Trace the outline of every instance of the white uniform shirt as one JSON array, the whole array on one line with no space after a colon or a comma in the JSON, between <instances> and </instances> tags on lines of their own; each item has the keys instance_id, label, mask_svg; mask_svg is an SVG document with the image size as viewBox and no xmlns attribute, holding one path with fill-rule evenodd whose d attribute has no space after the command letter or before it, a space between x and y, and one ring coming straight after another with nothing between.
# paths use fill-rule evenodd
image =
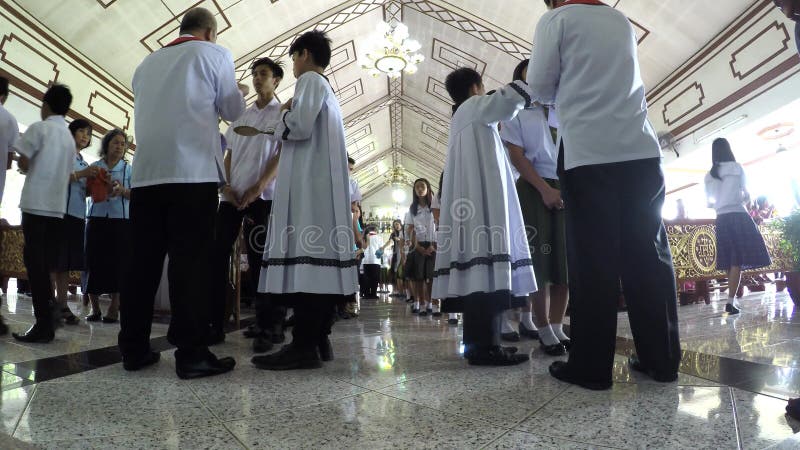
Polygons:
<instances>
[{"instance_id":1,"label":"white uniform shirt","mask_svg":"<svg viewBox=\"0 0 800 450\"><path fill-rule=\"evenodd\" d=\"M406 215L404 221L405 225L413 225L416 236L417 242L433 242L436 240L435 231L435 226L434 217L430 208L426 206L419 206L418 204L417 215L412 215L410 208Z\"/></svg>"},{"instance_id":2,"label":"white uniform shirt","mask_svg":"<svg viewBox=\"0 0 800 450\"><path fill-rule=\"evenodd\" d=\"M225 178L220 150L219 117L231 121L238 119L244 111L245 103L236 83L233 59L230 51L214 43L203 41L189 41L160 49L146 57L135 71L132 82L136 122L135 133L137 144L133 165L132 186L137 187L171 183L219 183Z\"/></svg>"},{"instance_id":3,"label":"white uniform shirt","mask_svg":"<svg viewBox=\"0 0 800 450\"><path fill-rule=\"evenodd\" d=\"M238 135L232 130L236 127L245 125L259 129L263 129L274 122L280 115L281 103L274 97L271 102L261 109L254 104L245 110L244 114L229 127L225 135L228 147L231 151L230 184L233 190L240 195L256 183L264 172L269 161L278 155L280 148L280 140L272 136L261 134L250 137ZM261 198L265 200L271 200L274 192L276 178L273 178L262 193Z\"/></svg>"},{"instance_id":4,"label":"white uniform shirt","mask_svg":"<svg viewBox=\"0 0 800 450\"><path fill-rule=\"evenodd\" d=\"M718 215L722 214L742 212L743 213L748 212L744 206L747 191L746 184L746 179L743 167L738 162L724 162L719 165L718 175L721 179L717 179L711 176L710 171L705 177L704 182L707 199L710 207L713 207Z\"/></svg>"},{"instance_id":5,"label":"white uniform shirt","mask_svg":"<svg viewBox=\"0 0 800 450\"><path fill-rule=\"evenodd\" d=\"M349 183L350 203L358 201L359 203L362 199L362 196L357 180L351 176L349 179Z\"/></svg>"},{"instance_id":6,"label":"white uniform shirt","mask_svg":"<svg viewBox=\"0 0 800 450\"><path fill-rule=\"evenodd\" d=\"M11 150L19 136L19 130L17 120L0 104L0 203L2 200L6 176L6 169L8 161L8 154Z\"/></svg>"},{"instance_id":7,"label":"white uniform shirt","mask_svg":"<svg viewBox=\"0 0 800 450\"><path fill-rule=\"evenodd\" d=\"M635 31L625 15L611 7L577 4L559 7L544 14L537 25L527 79L534 100L546 105L557 104L560 125L558 142L564 144L564 165L567 170L580 166L619 162L660 157L661 153L656 134L648 119L644 85L640 76Z\"/></svg>"},{"instance_id":8,"label":"white uniform shirt","mask_svg":"<svg viewBox=\"0 0 800 450\"><path fill-rule=\"evenodd\" d=\"M368 237L368 245L364 252L364 257L362 260L362 264L381 264L381 258L379 258L375 255L376 251L382 247L384 243L382 238L379 234L375 233L370 233Z\"/></svg>"},{"instance_id":9,"label":"white uniform shirt","mask_svg":"<svg viewBox=\"0 0 800 450\"><path fill-rule=\"evenodd\" d=\"M548 120L545 116L544 107L536 106L530 109L522 109L513 120L501 123L500 136L503 142L521 147L524 151L524 156L533 166L536 171L542 178L551 179L557 179L557 151L549 127Z\"/></svg>"},{"instance_id":10,"label":"white uniform shirt","mask_svg":"<svg viewBox=\"0 0 800 450\"><path fill-rule=\"evenodd\" d=\"M36 215L62 218L66 212L69 181L75 156L75 142L69 130L64 116L52 115L45 120L32 124L14 146L17 152L27 157L30 161L21 196L20 207L23 212Z\"/></svg>"}]
</instances>

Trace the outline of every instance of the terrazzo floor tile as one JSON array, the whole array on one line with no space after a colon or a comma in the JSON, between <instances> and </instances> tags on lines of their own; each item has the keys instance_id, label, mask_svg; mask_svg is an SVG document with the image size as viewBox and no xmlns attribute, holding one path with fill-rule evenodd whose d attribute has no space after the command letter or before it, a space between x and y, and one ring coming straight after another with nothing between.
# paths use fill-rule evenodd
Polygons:
<instances>
[{"instance_id":1,"label":"terrazzo floor tile","mask_svg":"<svg viewBox=\"0 0 800 450\"><path fill-rule=\"evenodd\" d=\"M485 447L488 450L533 449L548 449L571 450L584 450L606 448L613 448L611 447L602 447L595 445L570 441L566 440L516 431L511 431Z\"/></svg>"},{"instance_id":2,"label":"terrazzo floor tile","mask_svg":"<svg viewBox=\"0 0 800 450\"><path fill-rule=\"evenodd\" d=\"M800 423L787 417L785 413L786 401L737 389L732 389L735 401L738 423L744 449L762 449L777 444L794 435L793 427L799 427Z\"/></svg>"},{"instance_id":3,"label":"terrazzo floor tile","mask_svg":"<svg viewBox=\"0 0 800 450\"><path fill-rule=\"evenodd\" d=\"M366 389L333 378L322 370L296 371L276 371L260 370L253 367L249 361L245 361L232 372L216 377L192 380L190 384L191 388L205 405L218 417L223 420L232 420L314 404L328 402L348 396L365 392Z\"/></svg>"},{"instance_id":4,"label":"terrazzo floor tile","mask_svg":"<svg viewBox=\"0 0 800 450\"><path fill-rule=\"evenodd\" d=\"M501 426L512 426L543 405L564 391L566 387L545 373L547 361L534 360L524 365L508 367L482 367L464 366L438 371L435 376L410 381L380 390L381 393L426 406L448 413L486 421Z\"/></svg>"},{"instance_id":5,"label":"terrazzo floor tile","mask_svg":"<svg viewBox=\"0 0 800 450\"><path fill-rule=\"evenodd\" d=\"M728 387L708 387L642 384L634 385L617 384L609 391L591 391L573 386L523 422L517 428L522 431L604 446L628 448L737 448L737 443L731 394Z\"/></svg>"},{"instance_id":6,"label":"terrazzo floor tile","mask_svg":"<svg viewBox=\"0 0 800 450\"><path fill-rule=\"evenodd\" d=\"M14 389L7 390L0 392L0 433L10 435L12 434L24 412L37 386L30 385Z\"/></svg>"},{"instance_id":7,"label":"terrazzo floor tile","mask_svg":"<svg viewBox=\"0 0 800 450\"><path fill-rule=\"evenodd\" d=\"M133 435L53 441L38 445L43 449L54 450L74 450L93 449L102 450L155 449L172 450L192 449L215 450L237 450L245 448L238 441L228 430L221 425L204 427L164 431L156 433L142 433Z\"/></svg>"},{"instance_id":8,"label":"terrazzo floor tile","mask_svg":"<svg viewBox=\"0 0 800 450\"><path fill-rule=\"evenodd\" d=\"M506 430L481 422L446 414L376 393L368 393L327 403L239 421L227 422L226 426L250 448L261 449L313 448L318 449L402 449L406 448L443 449L456 449L479 448L501 435Z\"/></svg>"}]
</instances>

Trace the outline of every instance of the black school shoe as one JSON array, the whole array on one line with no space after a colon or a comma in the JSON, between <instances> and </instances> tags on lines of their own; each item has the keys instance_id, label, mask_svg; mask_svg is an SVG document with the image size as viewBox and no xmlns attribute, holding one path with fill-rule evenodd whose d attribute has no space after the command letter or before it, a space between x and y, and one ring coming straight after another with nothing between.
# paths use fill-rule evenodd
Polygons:
<instances>
[{"instance_id":1,"label":"black school shoe","mask_svg":"<svg viewBox=\"0 0 800 450\"><path fill-rule=\"evenodd\" d=\"M175 353L176 363L176 373L179 378L184 379L192 379L213 376L223 374L233 370L236 363L234 359L230 357L218 358L212 353L206 350L204 355L193 358L184 358L181 354L180 348Z\"/></svg>"},{"instance_id":2,"label":"black school shoe","mask_svg":"<svg viewBox=\"0 0 800 450\"><path fill-rule=\"evenodd\" d=\"M307 369L322 368L322 362L317 347L306 349L299 348L292 343L286 345L279 351L274 354L255 356L251 359L256 368L266 370L288 370Z\"/></svg>"},{"instance_id":3,"label":"black school shoe","mask_svg":"<svg viewBox=\"0 0 800 450\"><path fill-rule=\"evenodd\" d=\"M123 357L123 368L127 371L136 371L154 364L160 360L160 353L156 352L149 351L144 355L138 358L127 358Z\"/></svg>"},{"instance_id":4,"label":"black school shoe","mask_svg":"<svg viewBox=\"0 0 800 450\"><path fill-rule=\"evenodd\" d=\"M564 345L560 342L556 344L551 345L547 345L539 338L540 347L547 355L554 356L561 356L566 355L567 351Z\"/></svg>"},{"instance_id":5,"label":"black school shoe","mask_svg":"<svg viewBox=\"0 0 800 450\"><path fill-rule=\"evenodd\" d=\"M50 343L54 338L54 330L50 322L50 319L43 319L42 321L38 320L29 330L22 334L12 333L13 338L20 342L33 343Z\"/></svg>"},{"instance_id":6,"label":"black school shoe","mask_svg":"<svg viewBox=\"0 0 800 450\"><path fill-rule=\"evenodd\" d=\"M453 319L448 319L448 324L451 325L458 325L458 319L456 318L451 318Z\"/></svg>"},{"instance_id":7,"label":"black school shoe","mask_svg":"<svg viewBox=\"0 0 800 450\"><path fill-rule=\"evenodd\" d=\"M515 331L511 331L513 332L505 333L501 333L501 340L508 342L519 342L520 340L520 334Z\"/></svg>"},{"instance_id":8,"label":"black school shoe","mask_svg":"<svg viewBox=\"0 0 800 450\"><path fill-rule=\"evenodd\" d=\"M646 368L641 362L636 355L633 355L628 358L629 367L633 370L645 374L657 382L668 383L675 382L678 378L678 372L662 372Z\"/></svg>"},{"instance_id":9,"label":"black school shoe","mask_svg":"<svg viewBox=\"0 0 800 450\"><path fill-rule=\"evenodd\" d=\"M736 307L729 303L728 302L725 306L725 312L726 312L732 315L735 315L740 313L740 309Z\"/></svg>"},{"instance_id":10,"label":"black school shoe","mask_svg":"<svg viewBox=\"0 0 800 450\"><path fill-rule=\"evenodd\" d=\"M556 361L550 365L549 369L550 375L561 381L583 387L592 390L607 390L611 388L614 383L610 380L606 381L596 380L587 380L573 374L568 363L564 361Z\"/></svg>"},{"instance_id":11,"label":"black school shoe","mask_svg":"<svg viewBox=\"0 0 800 450\"><path fill-rule=\"evenodd\" d=\"M539 335L538 330L533 330L529 329L521 322L520 321L519 328L519 335L533 339L538 339Z\"/></svg>"},{"instance_id":12,"label":"black school shoe","mask_svg":"<svg viewBox=\"0 0 800 450\"><path fill-rule=\"evenodd\" d=\"M529 360L528 354L521 354L513 353L502 347L495 346L488 349L479 349L471 350L467 359L469 365L488 366L508 366L520 364Z\"/></svg>"}]
</instances>

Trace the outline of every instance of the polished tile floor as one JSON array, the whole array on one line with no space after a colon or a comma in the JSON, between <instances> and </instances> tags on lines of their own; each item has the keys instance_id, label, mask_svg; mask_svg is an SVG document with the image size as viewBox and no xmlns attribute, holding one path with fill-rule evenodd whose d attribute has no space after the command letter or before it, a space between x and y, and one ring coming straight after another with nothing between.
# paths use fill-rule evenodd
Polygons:
<instances>
[{"instance_id":1,"label":"polished tile floor","mask_svg":"<svg viewBox=\"0 0 800 450\"><path fill-rule=\"evenodd\" d=\"M160 364L135 374L123 372L115 347L118 325L84 323L59 329L52 345L16 344L10 336L0 337L2 369L0 408L0 449L31 444L37 447L58 449L113 448L278 448L731 448L800 448L800 436L792 436L800 424L784 417L785 398L800 394L800 321L786 293L765 292L746 296L742 316L733 319L722 312L722 303L679 307L685 361L677 384L657 384L628 371L624 356L633 348L626 315L620 312L615 387L610 391L592 392L560 383L546 374L551 361L529 340L519 346L533 357L528 364L507 368L469 367L460 356L460 328L430 317L413 317L404 302L387 298L362 304L360 318L337 322L332 336L336 359L319 371L275 372L255 370L250 363L250 342L237 331L230 332L225 343L214 348L217 355L235 356L239 364L234 372L219 377L190 381L176 379L172 351L164 338L166 325L154 324L153 346L164 350ZM32 322L30 298L5 295L0 310L14 331L24 330ZM71 303L75 311L82 309L79 303Z\"/></svg>"}]
</instances>

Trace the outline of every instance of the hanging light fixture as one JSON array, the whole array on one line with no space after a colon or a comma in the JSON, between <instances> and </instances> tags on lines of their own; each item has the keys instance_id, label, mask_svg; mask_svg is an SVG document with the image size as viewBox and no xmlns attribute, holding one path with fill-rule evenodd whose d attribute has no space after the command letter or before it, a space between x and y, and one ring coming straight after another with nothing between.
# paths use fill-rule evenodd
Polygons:
<instances>
[{"instance_id":1,"label":"hanging light fixture","mask_svg":"<svg viewBox=\"0 0 800 450\"><path fill-rule=\"evenodd\" d=\"M371 76L378 77L384 74L392 78L398 78L402 73L413 74L418 70L417 65L424 60L424 56L417 51L422 47L419 42L409 38L408 27L398 21L394 25L381 21L377 26L377 33L371 37L369 41L365 43L366 51L361 59L361 67L369 72Z\"/></svg>"},{"instance_id":2,"label":"hanging light fixture","mask_svg":"<svg viewBox=\"0 0 800 450\"><path fill-rule=\"evenodd\" d=\"M395 204L403 203L406 199L406 188L409 183L408 176L407 176L403 167L398 165L391 168L384 176L386 179L386 184L392 187L391 197Z\"/></svg>"}]
</instances>

